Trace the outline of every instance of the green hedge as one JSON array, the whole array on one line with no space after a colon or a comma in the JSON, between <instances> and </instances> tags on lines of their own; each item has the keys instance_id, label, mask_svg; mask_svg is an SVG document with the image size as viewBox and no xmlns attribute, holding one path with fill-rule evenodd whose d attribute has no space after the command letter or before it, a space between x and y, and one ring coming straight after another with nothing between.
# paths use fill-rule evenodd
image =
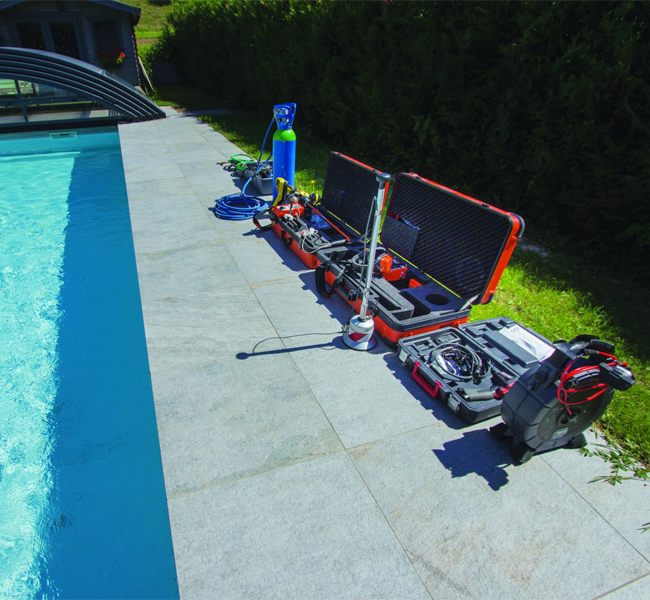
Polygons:
<instances>
[{"instance_id":1,"label":"green hedge","mask_svg":"<svg viewBox=\"0 0 650 600\"><path fill-rule=\"evenodd\" d=\"M391 172L410 170L524 216L531 238L561 245L578 256L650 276L650 147L650 110L649 3L639 2L292 2L223 0L208 2L183 2L172 5L167 27L155 51L157 60L172 60L188 83L221 97L226 105L270 111L274 103L297 101L296 131L307 130L336 148Z\"/></svg>"}]
</instances>

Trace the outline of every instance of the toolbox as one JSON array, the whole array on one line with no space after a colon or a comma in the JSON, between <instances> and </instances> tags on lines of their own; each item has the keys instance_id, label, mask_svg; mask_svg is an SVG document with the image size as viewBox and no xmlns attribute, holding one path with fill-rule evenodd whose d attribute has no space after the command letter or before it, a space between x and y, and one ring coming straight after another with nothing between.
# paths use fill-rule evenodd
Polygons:
<instances>
[{"instance_id":1,"label":"toolbox","mask_svg":"<svg viewBox=\"0 0 650 600\"><path fill-rule=\"evenodd\" d=\"M518 215L504 211L411 173L402 173L397 176L379 239L380 244L370 296L370 305L376 331L390 345L394 346L401 338L451 325L458 325L467 321L472 305L490 302L511 255L524 230L524 221ZM330 286L334 286L339 294L358 311L360 304L361 271L355 264L364 250L364 245L349 244L344 247L330 247L318 251L319 272L315 276Z\"/></svg>"},{"instance_id":2,"label":"toolbox","mask_svg":"<svg viewBox=\"0 0 650 600\"><path fill-rule=\"evenodd\" d=\"M322 197L318 203L307 202L301 203L291 200L289 204L279 203L270 210L271 228L302 261L307 267L316 268L319 264L317 256L318 251L353 243L363 236L367 227L368 217L377 189L376 171L369 166L337 152L331 152L328 162Z\"/></svg>"},{"instance_id":3,"label":"toolbox","mask_svg":"<svg viewBox=\"0 0 650 600\"><path fill-rule=\"evenodd\" d=\"M398 342L398 359L410 370L413 377L432 397L445 403L465 421L473 423L499 415L503 396L523 374L550 356L555 350L553 343L534 331L507 317L498 317L464 324L457 327L445 327L432 332L402 339Z\"/></svg>"}]
</instances>

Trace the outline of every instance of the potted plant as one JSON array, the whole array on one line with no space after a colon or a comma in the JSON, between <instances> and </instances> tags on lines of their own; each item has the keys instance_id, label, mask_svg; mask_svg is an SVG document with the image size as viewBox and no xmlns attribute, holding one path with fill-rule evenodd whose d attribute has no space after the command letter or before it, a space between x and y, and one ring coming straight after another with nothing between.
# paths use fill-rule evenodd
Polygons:
<instances>
[{"instance_id":1,"label":"potted plant","mask_svg":"<svg viewBox=\"0 0 650 600\"><path fill-rule=\"evenodd\" d=\"M113 71L118 68L122 63L125 57L124 52L120 48L116 47L106 51L97 51L96 56L104 69Z\"/></svg>"}]
</instances>

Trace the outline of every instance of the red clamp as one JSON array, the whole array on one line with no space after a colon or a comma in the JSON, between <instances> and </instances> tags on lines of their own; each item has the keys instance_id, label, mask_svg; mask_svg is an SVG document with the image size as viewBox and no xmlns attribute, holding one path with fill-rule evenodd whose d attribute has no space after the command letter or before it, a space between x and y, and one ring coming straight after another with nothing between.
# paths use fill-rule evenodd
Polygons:
<instances>
[{"instance_id":1,"label":"red clamp","mask_svg":"<svg viewBox=\"0 0 650 600\"><path fill-rule=\"evenodd\" d=\"M495 399L502 399L505 395L511 388L516 382L517 381L513 381L506 386L498 389L495 391L494 396Z\"/></svg>"}]
</instances>

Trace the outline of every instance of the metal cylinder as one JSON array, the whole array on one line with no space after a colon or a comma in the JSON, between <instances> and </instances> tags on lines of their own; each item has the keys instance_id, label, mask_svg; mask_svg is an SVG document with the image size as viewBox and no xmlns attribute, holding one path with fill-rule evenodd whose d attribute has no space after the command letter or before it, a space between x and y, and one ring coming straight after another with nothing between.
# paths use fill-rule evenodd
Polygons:
<instances>
[{"instance_id":1,"label":"metal cylinder","mask_svg":"<svg viewBox=\"0 0 650 600\"><path fill-rule=\"evenodd\" d=\"M376 254L377 245L382 212L386 193L386 188L390 179L390 174L378 173L376 178L379 185L372 209L374 212L370 246L368 253L366 266L365 279L362 295L362 301L359 313L360 320L365 320L368 318L367 311L373 271Z\"/></svg>"},{"instance_id":2,"label":"metal cylinder","mask_svg":"<svg viewBox=\"0 0 650 600\"><path fill-rule=\"evenodd\" d=\"M296 134L292 129L293 119L295 115L296 107L295 103L279 105L274 106L274 114L278 128L273 137L273 181L275 182L279 177L284 179L291 187L295 187ZM277 187L274 185L273 201L277 196Z\"/></svg>"}]
</instances>

